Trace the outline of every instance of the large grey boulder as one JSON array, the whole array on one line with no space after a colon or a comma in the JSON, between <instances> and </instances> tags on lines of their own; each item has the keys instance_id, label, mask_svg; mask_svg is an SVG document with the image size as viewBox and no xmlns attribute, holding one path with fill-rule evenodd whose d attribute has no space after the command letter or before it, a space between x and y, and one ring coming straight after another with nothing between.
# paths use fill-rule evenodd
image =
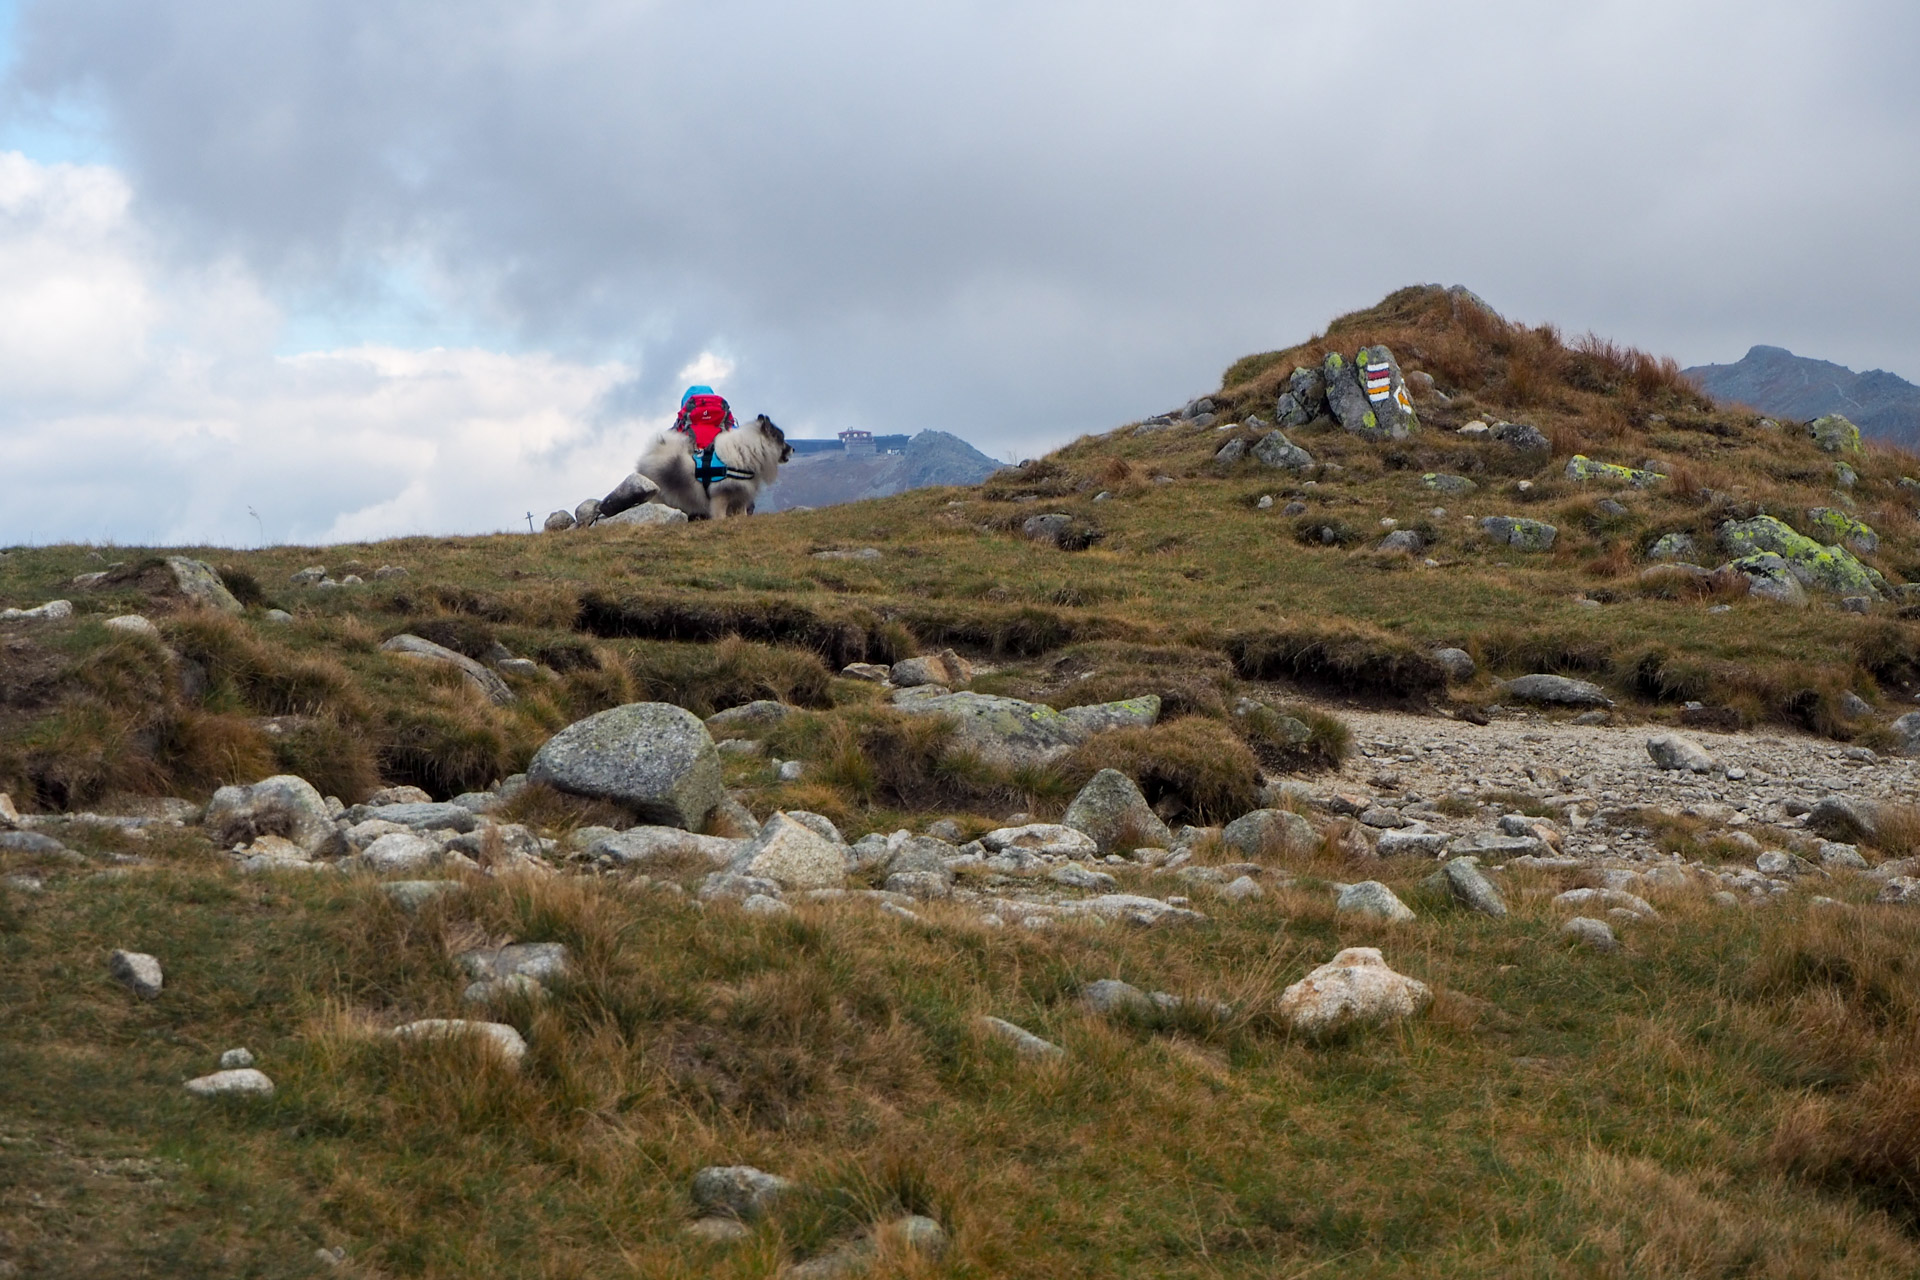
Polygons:
<instances>
[{"instance_id":1,"label":"large grey boulder","mask_svg":"<svg viewBox=\"0 0 1920 1280\"><path fill-rule=\"evenodd\" d=\"M1222 830L1221 837L1225 845L1249 858L1262 858L1278 853L1302 853L1312 848L1319 838L1312 825L1301 815L1282 809L1257 809L1237 818Z\"/></svg>"},{"instance_id":2,"label":"large grey boulder","mask_svg":"<svg viewBox=\"0 0 1920 1280\"><path fill-rule=\"evenodd\" d=\"M1094 733L1108 729L1152 724L1158 717L1159 699L1154 695L1113 703L1073 708L1065 713L1044 705L1011 698L967 692L928 695L917 690L902 690L894 696L894 707L909 714L945 716L954 722L956 742L989 763L1012 767L1043 764L1066 754Z\"/></svg>"},{"instance_id":3,"label":"large grey boulder","mask_svg":"<svg viewBox=\"0 0 1920 1280\"><path fill-rule=\"evenodd\" d=\"M1834 841L1875 840L1879 833L1881 815L1878 804L1869 800L1830 795L1816 803L1807 815L1806 826L1808 830Z\"/></svg>"},{"instance_id":4,"label":"large grey boulder","mask_svg":"<svg viewBox=\"0 0 1920 1280\"><path fill-rule=\"evenodd\" d=\"M30 608L12 608L0 609L0 622L25 621L60 621L73 617L74 609L70 601L58 599Z\"/></svg>"},{"instance_id":5,"label":"large grey boulder","mask_svg":"<svg viewBox=\"0 0 1920 1280\"><path fill-rule=\"evenodd\" d=\"M1910 712L1897 718L1891 723L1890 728L1896 736L1897 742L1894 749L1896 753L1905 756L1920 756L1920 712Z\"/></svg>"},{"instance_id":6,"label":"large grey boulder","mask_svg":"<svg viewBox=\"0 0 1920 1280\"><path fill-rule=\"evenodd\" d=\"M235 614L243 613L245 609L226 587L219 575L212 567L204 562L180 556L166 557L165 563L181 595L196 604L223 612Z\"/></svg>"},{"instance_id":7,"label":"large grey boulder","mask_svg":"<svg viewBox=\"0 0 1920 1280\"><path fill-rule=\"evenodd\" d=\"M1297 367L1290 376L1286 389L1280 395L1276 404L1276 420L1281 427L1295 427L1307 425L1327 414L1327 400L1325 376L1319 368Z\"/></svg>"},{"instance_id":8,"label":"large grey boulder","mask_svg":"<svg viewBox=\"0 0 1920 1280\"><path fill-rule=\"evenodd\" d=\"M1648 740L1646 747L1652 760L1660 769L1668 771L1684 771L1702 775L1713 773L1718 766L1718 762L1704 747L1692 739L1680 734L1661 734Z\"/></svg>"},{"instance_id":9,"label":"large grey boulder","mask_svg":"<svg viewBox=\"0 0 1920 1280\"><path fill-rule=\"evenodd\" d=\"M949 895L955 877L946 860L958 856L959 851L952 844L934 837L917 835L908 837L890 857L886 864L887 874L884 887L889 891L923 899L943 898Z\"/></svg>"},{"instance_id":10,"label":"large grey boulder","mask_svg":"<svg viewBox=\"0 0 1920 1280\"><path fill-rule=\"evenodd\" d=\"M550 513L543 523L543 530L550 533L570 530L576 527L577 523L576 519L572 513L564 510L557 510Z\"/></svg>"},{"instance_id":11,"label":"large grey boulder","mask_svg":"<svg viewBox=\"0 0 1920 1280\"><path fill-rule=\"evenodd\" d=\"M777 725L796 712L797 708L772 700L761 699L724 709L706 718L705 723L710 730L766 729Z\"/></svg>"},{"instance_id":12,"label":"large grey boulder","mask_svg":"<svg viewBox=\"0 0 1920 1280\"><path fill-rule=\"evenodd\" d=\"M1336 910L1340 912L1366 915L1394 922L1410 921L1416 918L1415 913L1405 905L1389 887L1379 881L1365 881L1348 886L1339 893L1336 902Z\"/></svg>"},{"instance_id":13,"label":"large grey boulder","mask_svg":"<svg viewBox=\"0 0 1920 1280\"><path fill-rule=\"evenodd\" d=\"M1262 436L1253 446L1251 452L1253 457L1266 466L1286 470L1306 470L1314 466L1315 460L1309 452L1291 441L1280 430L1273 430Z\"/></svg>"},{"instance_id":14,"label":"large grey boulder","mask_svg":"<svg viewBox=\"0 0 1920 1280\"><path fill-rule=\"evenodd\" d=\"M789 1180L749 1166L709 1166L696 1173L691 1188L692 1201L702 1213L749 1221L762 1217L779 1197L791 1191L795 1185Z\"/></svg>"},{"instance_id":15,"label":"large grey boulder","mask_svg":"<svg viewBox=\"0 0 1920 1280\"><path fill-rule=\"evenodd\" d=\"M1473 679L1477 671L1476 663L1467 651L1453 646L1434 650L1431 656L1441 667L1450 683L1464 683Z\"/></svg>"},{"instance_id":16,"label":"large grey boulder","mask_svg":"<svg viewBox=\"0 0 1920 1280\"><path fill-rule=\"evenodd\" d=\"M597 514L603 520L613 517L639 505L648 504L659 492L659 487L651 478L637 471L625 477L607 496L599 500Z\"/></svg>"},{"instance_id":17,"label":"large grey boulder","mask_svg":"<svg viewBox=\"0 0 1920 1280\"><path fill-rule=\"evenodd\" d=\"M279 775L248 786L221 787L209 802L202 821L210 841L223 848L245 845L265 835L285 837L313 857L341 856L347 852L347 842L334 823L324 799L305 779L290 775Z\"/></svg>"},{"instance_id":18,"label":"large grey boulder","mask_svg":"<svg viewBox=\"0 0 1920 1280\"><path fill-rule=\"evenodd\" d=\"M1858 453L1861 449L1861 434L1859 428L1842 414L1828 414L1809 423L1808 432L1819 449L1832 453Z\"/></svg>"},{"instance_id":19,"label":"large grey boulder","mask_svg":"<svg viewBox=\"0 0 1920 1280\"><path fill-rule=\"evenodd\" d=\"M478 815L469 807L449 802L419 802L409 801L382 805L359 805L348 809L343 816L350 822L358 823L370 820L388 822L417 831L450 830L461 833L472 832L479 823Z\"/></svg>"},{"instance_id":20,"label":"large grey boulder","mask_svg":"<svg viewBox=\"0 0 1920 1280\"><path fill-rule=\"evenodd\" d=\"M249 1067L222 1070L186 1081L183 1087L190 1093L200 1097L237 1096L271 1096L275 1089L273 1081L260 1070Z\"/></svg>"},{"instance_id":21,"label":"large grey boulder","mask_svg":"<svg viewBox=\"0 0 1920 1280\"><path fill-rule=\"evenodd\" d=\"M494 704L504 706L513 701L515 696L511 689L499 675L475 660L418 636L403 634L392 637L381 645L382 650L405 659L449 666L459 671L465 682Z\"/></svg>"},{"instance_id":22,"label":"large grey boulder","mask_svg":"<svg viewBox=\"0 0 1920 1280\"><path fill-rule=\"evenodd\" d=\"M1499 891L1472 860L1467 858L1455 858L1444 865L1442 873L1448 889L1456 901L1470 910L1498 918L1508 915L1508 907Z\"/></svg>"},{"instance_id":23,"label":"large grey boulder","mask_svg":"<svg viewBox=\"0 0 1920 1280\"><path fill-rule=\"evenodd\" d=\"M591 841L585 851L587 857L596 862L618 866L644 867L651 863L686 860L706 862L714 866L725 866L743 851L748 841L695 834L677 827L644 825Z\"/></svg>"},{"instance_id":24,"label":"large grey boulder","mask_svg":"<svg viewBox=\"0 0 1920 1280\"><path fill-rule=\"evenodd\" d=\"M1523 552L1543 552L1551 549L1557 537L1557 528L1550 524L1528 518L1501 516L1491 516L1482 519L1479 524L1483 532L1494 541Z\"/></svg>"},{"instance_id":25,"label":"large grey boulder","mask_svg":"<svg viewBox=\"0 0 1920 1280\"><path fill-rule=\"evenodd\" d=\"M704 724L689 711L664 703L633 703L596 714L563 729L538 750L526 773L530 782L547 784L561 791L621 803L648 822L694 830L725 798L720 759Z\"/></svg>"},{"instance_id":26,"label":"large grey boulder","mask_svg":"<svg viewBox=\"0 0 1920 1280\"><path fill-rule=\"evenodd\" d=\"M1802 586L1846 594L1880 595L1884 581L1841 545L1824 545L1800 533L1773 516L1761 515L1745 520L1724 522L1717 530L1718 542L1735 564L1743 566L1748 559L1767 554L1779 556Z\"/></svg>"},{"instance_id":27,"label":"large grey boulder","mask_svg":"<svg viewBox=\"0 0 1920 1280\"><path fill-rule=\"evenodd\" d=\"M414 1042L473 1038L500 1057L507 1065L517 1067L529 1049L522 1034L512 1025L485 1021L458 1019L423 1019L394 1028L388 1035L401 1042Z\"/></svg>"},{"instance_id":28,"label":"large grey boulder","mask_svg":"<svg viewBox=\"0 0 1920 1280\"><path fill-rule=\"evenodd\" d=\"M1062 819L1062 825L1074 828L1093 838L1102 854L1140 847L1167 848L1172 843L1171 831L1149 805L1140 790L1130 778L1114 769L1102 769L1077 794Z\"/></svg>"},{"instance_id":29,"label":"large grey boulder","mask_svg":"<svg viewBox=\"0 0 1920 1280\"><path fill-rule=\"evenodd\" d=\"M1417 416L1397 362L1389 348L1378 345L1359 349L1351 365L1337 353L1329 353L1322 366L1329 409L1347 431L1372 441L1405 440L1417 424Z\"/></svg>"},{"instance_id":30,"label":"large grey boulder","mask_svg":"<svg viewBox=\"0 0 1920 1280\"><path fill-rule=\"evenodd\" d=\"M150 1000L158 996L165 985L161 963L150 954L115 949L110 956L109 970L114 979L142 998Z\"/></svg>"},{"instance_id":31,"label":"large grey boulder","mask_svg":"<svg viewBox=\"0 0 1920 1280\"><path fill-rule=\"evenodd\" d=\"M1394 1021L1417 1014L1431 1001L1431 991L1425 984L1390 969L1377 948L1359 947L1345 949L1284 990L1277 1008L1278 1015L1298 1032L1316 1036L1348 1025Z\"/></svg>"},{"instance_id":32,"label":"large grey boulder","mask_svg":"<svg viewBox=\"0 0 1920 1280\"><path fill-rule=\"evenodd\" d=\"M686 513L670 506L653 502L644 502L611 516L602 516L593 527L649 527L679 525L688 523L688 517Z\"/></svg>"},{"instance_id":33,"label":"large grey boulder","mask_svg":"<svg viewBox=\"0 0 1920 1280\"><path fill-rule=\"evenodd\" d=\"M1490 429L1489 438L1504 445L1515 452L1525 454L1545 454L1551 451L1551 442L1545 434L1531 424L1508 422L1500 422Z\"/></svg>"},{"instance_id":34,"label":"large grey boulder","mask_svg":"<svg viewBox=\"0 0 1920 1280\"><path fill-rule=\"evenodd\" d=\"M1798 608L1805 607L1809 602L1807 591L1787 560L1776 553L1764 552L1735 559L1717 569L1710 576L1713 581L1726 583L1736 588L1744 586L1750 596Z\"/></svg>"},{"instance_id":35,"label":"large grey boulder","mask_svg":"<svg viewBox=\"0 0 1920 1280\"><path fill-rule=\"evenodd\" d=\"M980 1029L988 1035L1007 1043L1021 1056L1032 1058L1058 1058L1064 1056L1064 1049L1006 1020L991 1016L982 1016L975 1021Z\"/></svg>"},{"instance_id":36,"label":"large grey boulder","mask_svg":"<svg viewBox=\"0 0 1920 1280\"><path fill-rule=\"evenodd\" d=\"M844 848L783 811L769 817L758 835L734 861L730 869L736 874L771 880L786 890L803 890L842 887L848 862Z\"/></svg>"},{"instance_id":37,"label":"large grey boulder","mask_svg":"<svg viewBox=\"0 0 1920 1280\"><path fill-rule=\"evenodd\" d=\"M1507 696L1519 701L1552 705L1585 706L1609 708L1614 705L1601 688L1589 682L1550 674L1529 674L1502 683L1501 690Z\"/></svg>"}]
</instances>

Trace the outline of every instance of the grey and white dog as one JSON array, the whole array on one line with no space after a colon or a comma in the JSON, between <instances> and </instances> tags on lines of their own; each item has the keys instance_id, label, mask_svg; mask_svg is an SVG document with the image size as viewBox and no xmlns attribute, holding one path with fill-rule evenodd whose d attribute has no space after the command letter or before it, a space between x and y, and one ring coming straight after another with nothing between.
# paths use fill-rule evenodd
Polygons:
<instances>
[{"instance_id":1,"label":"grey and white dog","mask_svg":"<svg viewBox=\"0 0 1920 1280\"><path fill-rule=\"evenodd\" d=\"M669 432L643 454L636 465L636 471L601 502L599 515L611 516L647 500L662 503L684 511L690 519L720 519L752 513L759 490L775 482L780 465L791 459L792 449L779 428L763 414L738 428L719 435L714 444L716 462L724 464L727 474L703 486L696 476L692 441L682 433Z\"/></svg>"}]
</instances>

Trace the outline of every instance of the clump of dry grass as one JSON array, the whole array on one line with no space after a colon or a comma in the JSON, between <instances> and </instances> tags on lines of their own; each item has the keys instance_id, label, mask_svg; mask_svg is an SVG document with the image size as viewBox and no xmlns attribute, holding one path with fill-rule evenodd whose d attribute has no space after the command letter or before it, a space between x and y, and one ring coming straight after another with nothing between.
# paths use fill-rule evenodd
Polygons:
<instances>
[{"instance_id":1,"label":"clump of dry grass","mask_svg":"<svg viewBox=\"0 0 1920 1280\"><path fill-rule=\"evenodd\" d=\"M1199 716L1187 716L1145 728L1108 731L1080 747L1061 761L1057 768L1069 792L1076 791L1102 768L1114 768L1134 779L1151 805L1166 818L1202 825L1224 822L1258 806L1260 772L1252 750L1221 721Z\"/></svg>"}]
</instances>

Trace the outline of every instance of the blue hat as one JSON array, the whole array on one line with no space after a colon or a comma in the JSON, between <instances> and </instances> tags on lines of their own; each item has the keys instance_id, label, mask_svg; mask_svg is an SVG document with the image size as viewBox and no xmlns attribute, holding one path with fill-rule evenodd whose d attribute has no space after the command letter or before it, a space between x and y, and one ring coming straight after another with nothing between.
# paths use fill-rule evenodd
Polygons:
<instances>
[{"instance_id":1,"label":"blue hat","mask_svg":"<svg viewBox=\"0 0 1920 1280\"><path fill-rule=\"evenodd\" d=\"M711 395L715 393L710 386L702 385L695 385L689 387L684 394L681 403L683 408L691 398L697 395Z\"/></svg>"}]
</instances>

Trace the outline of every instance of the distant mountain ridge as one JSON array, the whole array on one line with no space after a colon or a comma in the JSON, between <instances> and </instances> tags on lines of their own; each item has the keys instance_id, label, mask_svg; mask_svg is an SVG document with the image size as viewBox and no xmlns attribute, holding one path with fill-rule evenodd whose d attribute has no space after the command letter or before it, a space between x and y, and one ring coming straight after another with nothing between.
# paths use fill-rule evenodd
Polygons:
<instances>
[{"instance_id":1,"label":"distant mountain ridge","mask_svg":"<svg viewBox=\"0 0 1920 1280\"><path fill-rule=\"evenodd\" d=\"M756 509L764 513L802 507L822 507L886 496L922 487L977 484L1002 466L957 436L929 429L912 437L899 452L864 454L830 451L800 455L781 468L777 482L760 493Z\"/></svg>"},{"instance_id":2,"label":"distant mountain ridge","mask_svg":"<svg viewBox=\"0 0 1920 1280\"><path fill-rule=\"evenodd\" d=\"M1911 448L1920 448L1920 387L1882 369L1859 373L1833 362L1798 356L1783 348L1756 344L1741 360L1733 364L1697 366L1683 372L1721 404L1740 402L1763 412L1807 421L1832 412L1842 414L1859 426L1866 435Z\"/></svg>"}]
</instances>

